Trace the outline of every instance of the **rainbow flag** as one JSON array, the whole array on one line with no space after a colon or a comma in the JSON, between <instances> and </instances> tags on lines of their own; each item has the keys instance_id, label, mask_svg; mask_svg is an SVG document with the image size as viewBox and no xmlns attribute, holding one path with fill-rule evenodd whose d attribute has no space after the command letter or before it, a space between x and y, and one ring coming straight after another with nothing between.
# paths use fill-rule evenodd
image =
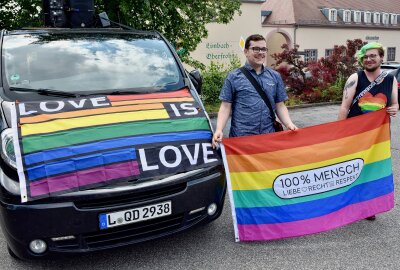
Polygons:
<instances>
[{"instance_id":1,"label":"rainbow flag","mask_svg":"<svg viewBox=\"0 0 400 270\"><path fill-rule=\"evenodd\" d=\"M119 181L140 181L145 178L157 177L184 172L221 163L221 159L210 143L212 135L207 117L187 88L177 91L148 94L100 96L67 99L17 103L12 111L12 125L14 132L14 146L17 159L17 168L20 181L21 197L23 202L70 192L107 185Z\"/></svg>"},{"instance_id":2,"label":"rainbow flag","mask_svg":"<svg viewBox=\"0 0 400 270\"><path fill-rule=\"evenodd\" d=\"M384 109L349 119L301 129L270 134L223 139L224 158L235 230L236 241L268 240L305 235L330 230L394 208L394 194L390 142L389 116Z\"/></svg>"}]
</instances>

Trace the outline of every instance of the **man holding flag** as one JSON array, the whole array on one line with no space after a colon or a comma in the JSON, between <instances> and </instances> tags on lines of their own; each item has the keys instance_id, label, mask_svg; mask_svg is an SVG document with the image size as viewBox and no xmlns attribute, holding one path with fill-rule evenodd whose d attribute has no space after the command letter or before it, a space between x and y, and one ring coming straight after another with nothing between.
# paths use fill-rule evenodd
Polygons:
<instances>
[{"instance_id":1,"label":"man holding flag","mask_svg":"<svg viewBox=\"0 0 400 270\"><path fill-rule=\"evenodd\" d=\"M391 116L395 116L399 108L398 99L398 90L396 78L392 75L382 71L381 66L384 56L384 51L381 44L375 42L364 45L357 54L359 64L365 69L351 75L348 79L344 88L342 103L339 112L338 120L340 120L364 114L373 111L385 108ZM376 220L375 216L367 217L367 220Z\"/></svg>"},{"instance_id":2,"label":"man holding flag","mask_svg":"<svg viewBox=\"0 0 400 270\"><path fill-rule=\"evenodd\" d=\"M359 64L365 69L351 75L348 79L344 88L342 103L339 112L338 120L339 120L360 115L371 111L375 111L386 107L387 112L392 116L395 116L399 108L398 99L398 92L397 82L393 75L382 72L381 67L384 56L384 51L381 44L373 42L365 45L361 48L357 55Z\"/></svg>"},{"instance_id":3,"label":"man holding flag","mask_svg":"<svg viewBox=\"0 0 400 270\"><path fill-rule=\"evenodd\" d=\"M265 37L256 34L250 36L246 39L244 53L246 57L246 63L243 68L236 69L229 73L220 94L221 104L218 114L216 129L212 141L214 147L223 140L223 130L232 111L231 126L229 137L236 137L271 133L275 131L273 124L275 116L275 111L280 121L290 130L295 130L298 128L292 122L284 102L288 97L281 76L275 71L264 66L267 50ZM254 85L249 79L255 80Z\"/></svg>"}]
</instances>

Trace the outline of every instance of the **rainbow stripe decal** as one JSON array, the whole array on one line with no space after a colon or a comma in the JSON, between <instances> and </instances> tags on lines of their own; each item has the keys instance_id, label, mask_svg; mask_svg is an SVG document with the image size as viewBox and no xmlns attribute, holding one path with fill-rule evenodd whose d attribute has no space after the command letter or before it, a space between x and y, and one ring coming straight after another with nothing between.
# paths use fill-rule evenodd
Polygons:
<instances>
[{"instance_id":1,"label":"rainbow stripe decal","mask_svg":"<svg viewBox=\"0 0 400 270\"><path fill-rule=\"evenodd\" d=\"M236 241L268 240L312 234L336 228L394 208L393 179L390 146L389 118L384 109L354 118L301 129L295 132L287 131L271 134L224 139L224 161L227 173L229 192L235 229Z\"/></svg>"},{"instance_id":2,"label":"rainbow stripe decal","mask_svg":"<svg viewBox=\"0 0 400 270\"><path fill-rule=\"evenodd\" d=\"M139 181L144 178L180 173L221 163L220 156L212 148L210 143L212 135L207 117L188 90L184 89L178 91L147 94L108 96L99 96L83 98L17 103L12 111L12 118L14 134L14 146L17 158L17 167L20 180L22 202L106 185L120 181Z\"/></svg>"}]
</instances>

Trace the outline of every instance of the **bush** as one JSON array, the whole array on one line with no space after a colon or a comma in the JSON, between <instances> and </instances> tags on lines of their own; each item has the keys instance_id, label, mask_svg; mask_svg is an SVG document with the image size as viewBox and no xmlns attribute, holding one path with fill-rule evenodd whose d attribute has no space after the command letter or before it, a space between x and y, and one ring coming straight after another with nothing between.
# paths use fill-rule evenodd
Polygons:
<instances>
[{"instance_id":1,"label":"bush","mask_svg":"<svg viewBox=\"0 0 400 270\"><path fill-rule=\"evenodd\" d=\"M206 105L212 105L219 104L220 101L219 98L220 91L224 83L225 78L230 71L241 66L239 58L235 56L230 59L230 63L227 66L221 63L216 62L212 61L209 66L202 70L203 82L202 92L201 97L203 101Z\"/></svg>"},{"instance_id":2,"label":"bush","mask_svg":"<svg viewBox=\"0 0 400 270\"><path fill-rule=\"evenodd\" d=\"M291 94L293 93L288 92L288 100L285 101L285 105L287 106L291 106L303 104L305 102L302 102L298 96Z\"/></svg>"},{"instance_id":3,"label":"bush","mask_svg":"<svg viewBox=\"0 0 400 270\"><path fill-rule=\"evenodd\" d=\"M271 55L276 61L276 70L280 73L285 84L290 89L287 91L303 102L308 103L330 101L340 101L342 98L342 91L347 78L353 73L357 71L357 60L354 56L357 50L361 48L366 43L359 39L347 40L346 45L335 45L331 56L321 58L316 61L305 62L300 55L298 51L299 46L295 45L291 49L287 43L282 45L283 52ZM309 72L310 76L306 76L306 71Z\"/></svg>"},{"instance_id":4,"label":"bush","mask_svg":"<svg viewBox=\"0 0 400 270\"><path fill-rule=\"evenodd\" d=\"M304 102L305 103L317 103L322 101L321 99L322 95L321 90L317 88L312 88L314 89L307 89L303 90L303 93L299 95L300 100Z\"/></svg>"},{"instance_id":5,"label":"bush","mask_svg":"<svg viewBox=\"0 0 400 270\"><path fill-rule=\"evenodd\" d=\"M339 74L336 79L336 80L332 85L322 92L323 97L329 101L342 101L343 91L346 81L346 79L343 75Z\"/></svg>"}]
</instances>

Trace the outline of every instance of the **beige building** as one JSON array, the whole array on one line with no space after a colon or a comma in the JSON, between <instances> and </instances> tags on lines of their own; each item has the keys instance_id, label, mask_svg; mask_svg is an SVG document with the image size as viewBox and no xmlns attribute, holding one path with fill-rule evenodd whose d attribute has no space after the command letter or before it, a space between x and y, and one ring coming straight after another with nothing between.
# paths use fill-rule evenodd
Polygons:
<instances>
[{"instance_id":1,"label":"beige building","mask_svg":"<svg viewBox=\"0 0 400 270\"><path fill-rule=\"evenodd\" d=\"M386 52L385 61L395 61L400 62L400 0L294 0L254 0L252 1L242 1L241 10L242 14L234 17L233 21L226 25L213 23L208 25L209 34L191 55L195 59L207 65L211 61L228 62L233 55L237 55L244 61L243 51L244 41L248 35L256 33L263 35L266 39L269 50L268 54L267 65L271 65L275 62L269 55L282 51L281 47L285 42L292 47L294 43L299 45L299 51L304 53L305 60L328 56L332 51L333 45L346 45L346 40L359 38L367 42L375 41L383 44Z\"/></svg>"}]
</instances>

